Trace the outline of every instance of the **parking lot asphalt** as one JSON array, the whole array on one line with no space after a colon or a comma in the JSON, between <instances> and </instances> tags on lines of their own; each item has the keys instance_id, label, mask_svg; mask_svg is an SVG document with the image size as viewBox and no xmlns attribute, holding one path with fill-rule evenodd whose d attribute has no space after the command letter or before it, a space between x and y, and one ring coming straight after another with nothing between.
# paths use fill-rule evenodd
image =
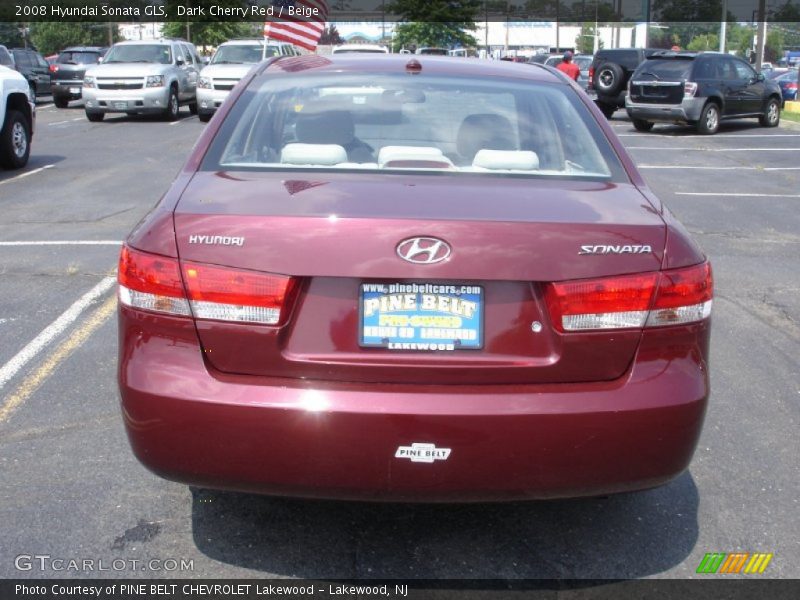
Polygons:
<instances>
[{"instance_id":1,"label":"parking lot asphalt","mask_svg":"<svg viewBox=\"0 0 800 600\"><path fill-rule=\"evenodd\" d=\"M755 120L725 124L717 136L701 136L678 126L658 126L650 133L637 133L620 110L611 122L651 185L706 250L714 266L716 288L711 353L712 396L702 437L690 469L672 483L649 492L605 498L489 505L397 505L294 500L196 490L160 479L143 468L132 456L123 430L116 387L116 333L112 279L119 243L166 189L204 126L183 107L179 122L113 116L100 123L89 123L75 103L68 110L41 105L30 164L22 172L0 171L0 497L0 577L179 577L577 578L692 577L706 552L773 552L765 577L800 578L800 318L800 127L760 128ZM55 570L52 559L92 561L91 568ZM172 561L191 561L191 568L172 570ZM50 556L23 570L33 555Z\"/></svg>"}]
</instances>

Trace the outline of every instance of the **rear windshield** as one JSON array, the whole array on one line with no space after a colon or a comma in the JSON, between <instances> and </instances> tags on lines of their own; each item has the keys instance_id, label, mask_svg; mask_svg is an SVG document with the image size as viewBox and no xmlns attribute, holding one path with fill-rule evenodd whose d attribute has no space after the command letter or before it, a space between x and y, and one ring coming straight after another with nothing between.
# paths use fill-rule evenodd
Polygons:
<instances>
[{"instance_id":1,"label":"rear windshield","mask_svg":"<svg viewBox=\"0 0 800 600\"><path fill-rule=\"evenodd\" d=\"M97 63L101 55L97 52L75 52L65 51L58 56L57 61L60 64L93 64Z\"/></svg>"},{"instance_id":2,"label":"rear windshield","mask_svg":"<svg viewBox=\"0 0 800 600\"><path fill-rule=\"evenodd\" d=\"M230 45L222 46L217 50L210 64L250 64L260 62L265 48L261 45L247 45L243 44L241 45ZM277 47L267 47L266 57L274 56L278 54Z\"/></svg>"},{"instance_id":3,"label":"rear windshield","mask_svg":"<svg viewBox=\"0 0 800 600\"><path fill-rule=\"evenodd\" d=\"M554 84L440 76L356 75L296 75L276 76L269 74L256 79L238 100L212 144L203 166L204 170L268 169L361 170L383 171L412 170L436 173L472 173L579 178L614 178L623 176L618 161L589 111L570 87Z\"/></svg>"},{"instance_id":4,"label":"rear windshield","mask_svg":"<svg viewBox=\"0 0 800 600\"><path fill-rule=\"evenodd\" d=\"M108 52L104 60L104 64L117 63L149 63L172 64L170 46L162 44L132 44L130 45L121 45L112 47Z\"/></svg>"},{"instance_id":5,"label":"rear windshield","mask_svg":"<svg viewBox=\"0 0 800 600\"><path fill-rule=\"evenodd\" d=\"M694 62L693 60L675 59L650 59L641 64L636 72L636 76L660 80L679 81L688 79Z\"/></svg>"}]
</instances>

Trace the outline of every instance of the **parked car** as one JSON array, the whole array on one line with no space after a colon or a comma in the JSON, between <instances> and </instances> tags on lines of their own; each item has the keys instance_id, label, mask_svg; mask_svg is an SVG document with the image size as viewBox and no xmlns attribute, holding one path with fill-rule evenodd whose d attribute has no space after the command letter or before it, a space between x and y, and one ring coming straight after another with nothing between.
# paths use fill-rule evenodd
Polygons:
<instances>
[{"instance_id":1,"label":"parked car","mask_svg":"<svg viewBox=\"0 0 800 600\"><path fill-rule=\"evenodd\" d=\"M4 45L0 45L0 66L6 67L10 69L14 69L14 61L9 50Z\"/></svg>"},{"instance_id":2,"label":"parked car","mask_svg":"<svg viewBox=\"0 0 800 600\"><path fill-rule=\"evenodd\" d=\"M292 44L278 42L266 42L262 39L238 40L226 42L220 45L208 65L202 69L198 82L197 90L198 118L206 123L222 103L236 84L250 69L256 63L266 58L277 56L295 56L300 54Z\"/></svg>"},{"instance_id":3,"label":"parked car","mask_svg":"<svg viewBox=\"0 0 800 600\"><path fill-rule=\"evenodd\" d=\"M99 63L102 57L108 49L104 47L92 46L74 46L62 50L54 63L49 66L53 80L52 91L54 103L58 108L64 108L68 106L69 101L80 99L84 76L87 68Z\"/></svg>"},{"instance_id":4,"label":"parked car","mask_svg":"<svg viewBox=\"0 0 800 600\"><path fill-rule=\"evenodd\" d=\"M135 456L158 475L198 486L296 496L424 501L500 500L594 495L650 488L671 480L686 469L700 434L709 392L708 359L712 281L708 259L649 188L607 122L596 119L591 100L550 69L497 61L463 61L433 56L282 57L259 63L231 93L158 206L126 238L119 261L119 382L123 418Z\"/></svg>"},{"instance_id":5,"label":"parked car","mask_svg":"<svg viewBox=\"0 0 800 600\"><path fill-rule=\"evenodd\" d=\"M35 108L35 98L25 77L20 73L0 64L0 166L9 169L18 169L24 167L29 159L36 115ZM0 60L6 48L0 45Z\"/></svg>"},{"instance_id":6,"label":"parked car","mask_svg":"<svg viewBox=\"0 0 800 600\"><path fill-rule=\"evenodd\" d=\"M14 68L18 71L25 77L29 84L34 96L50 95L51 91L51 74L49 69L49 65L42 55L37 51L27 48L14 48L10 50L14 65Z\"/></svg>"},{"instance_id":7,"label":"parked car","mask_svg":"<svg viewBox=\"0 0 800 600\"><path fill-rule=\"evenodd\" d=\"M588 88L589 82L589 69L593 60L593 55L573 55L573 62L580 68L580 74L577 82L580 87L585 90ZM563 54L559 55L552 55L545 60L544 64L556 68L563 60Z\"/></svg>"},{"instance_id":8,"label":"parked car","mask_svg":"<svg viewBox=\"0 0 800 600\"><path fill-rule=\"evenodd\" d=\"M361 54L365 53L370 54L385 54L389 52L387 47L382 45L364 44L343 44L334 47L331 52L333 54L350 54L354 53Z\"/></svg>"},{"instance_id":9,"label":"parked car","mask_svg":"<svg viewBox=\"0 0 800 600\"><path fill-rule=\"evenodd\" d=\"M780 121L781 93L779 85L756 71L746 62L733 56L724 54L663 51L653 55L637 68L630 81L630 89L626 102L626 109L636 129L642 131L649 131L656 121L694 125L701 134L716 134L722 120L756 117L764 127L776 127Z\"/></svg>"},{"instance_id":10,"label":"parked car","mask_svg":"<svg viewBox=\"0 0 800 600\"><path fill-rule=\"evenodd\" d=\"M782 102L797 100L798 80L798 72L795 68L774 80L780 86L782 97Z\"/></svg>"},{"instance_id":11,"label":"parked car","mask_svg":"<svg viewBox=\"0 0 800 600\"><path fill-rule=\"evenodd\" d=\"M636 68L648 57L659 50L655 49L629 48L616 48L614 49L600 49L595 55L589 69L588 77L589 81L588 90L596 95L596 103L606 117L610 118L618 108L624 107L628 81Z\"/></svg>"},{"instance_id":12,"label":"parked car","mask_svg":"<svg viewBox=\"0 0 800 600\"><path fill-rule=\"evenodd\" d=\"M192 114L197 114L196 87L201 62L194 45L179 39L163 39L156 41L129 41L116 43L104 57L102 63L88 69L83 80L82 92L86 116L89 121L101 121L107 113L122 112L130 115L143 113L160 114L169 120L177 120L181 105L188 105Z\"/></svg>"},{"instance_id":13,"label":"parked car","mask_svg":"<svg viewBox=\"0 0 800 600\"><path fill-rule=\"evenodd\" d=\"M415 54L420 55L427 55L448 56L448 51L446 48L426 47L421 47L416 49Z\"/></svg>"}]
</instances>

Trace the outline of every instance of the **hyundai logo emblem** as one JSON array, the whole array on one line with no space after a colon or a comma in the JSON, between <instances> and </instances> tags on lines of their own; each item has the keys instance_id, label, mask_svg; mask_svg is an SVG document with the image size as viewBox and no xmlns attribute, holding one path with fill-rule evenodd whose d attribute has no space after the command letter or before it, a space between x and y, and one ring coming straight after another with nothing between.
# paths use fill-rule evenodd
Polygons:
<instances>
[{"instance_id":1,"label":"hyundai logo emblem","mask_svg":"<svg viewBox=\"0 0 800 600\"><path fill-rule=\"evenodd\" d=\"M444 241L440 239L431 237L415 237L401 241L397 246L396 251L398 256L404 260L417 264L433 264L441 262L449 258L451 251L451 247Z\"/></svg>"}]
</instances>

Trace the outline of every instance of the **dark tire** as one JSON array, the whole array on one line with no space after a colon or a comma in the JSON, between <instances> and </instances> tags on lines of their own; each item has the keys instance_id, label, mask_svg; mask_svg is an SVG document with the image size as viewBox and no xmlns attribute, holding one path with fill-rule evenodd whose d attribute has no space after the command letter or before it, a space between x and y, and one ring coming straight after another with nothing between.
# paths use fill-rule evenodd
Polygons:
<instances>
[{"instance_id":1,"label":"dark tire","mask_svg":"<svg viewBox=\"0 0 800 600\"><path fill-rule=\"evenodd\" d=\"M53 96L53 100L56 107L59 108L67 108L69 103L69 99L66 97L57 96Z\"/></svg>"},{"instance_id":2,"label":"dark tire","mask_svg":"<svg viewBox=\"0 0 800 600\"><path fill-rule=\"evenodd\" d=\"M653 127L655 123L640 119L632 119L632 124L633 122L634 127L637 131L646 132L650 131Z\"/></svg>"},{"instance_id":3,"label":"dark tire","mask_svg":"<svg viewBox=\"0 0 800 600\"><path fill-rule=\"evenodd\" d=\"M18 169L23 167L27 164L30 153L30 144L31 136L30 125L22 111L10 110L6 112L4 128L0 132L0 166L11 169Z\"/></svg>"},{"instance_id":4,"label":"dark tire","mask_svg":"<svg viewBox=\"0 0 800 600\"><path fill-rule=\"evenodd\" d=\"M611 119L618 108L613 104L609 104L601 102L597 102L596 104L603 114L607 119Z\"/></svg>"},{"instance_id":5,"label":"dark tire","mask_svg":"<svg viewBox=\"0 0 800 600\"><path fill-rule=\"evenodd\" d=\"M171 87L166 108L164 112L164 118L169 121L174 121L178 120L180 107L177 91L175 87Z\"/></svg>"},{"instance_id":6,"label":"dark tire","mask_svg":"<svg viewBox=\"0 0 800 600\"><path fill-rule=\"evenodd\" d=\"M213 115L213 113L199 113L198 115L198 119L202 122L206 122L210 121L210 120Z\"/></svg>"},{"instance_id":7,"label":"dark tire","mask_svg":"<svg viewBox=\"0 0 800 600\"><path fill-rule=\"evenodd\" d=\"M769 99L765 107L763 115L759 117L760 125L764 127L777 127L780 121L780 101L775 97Z\"/></svg>"},{"instance_id":8,"label":"dark tire","mask_svg":"<svg viewBox=\"0 0 800 600\"><path fill-rule=\"evenodd\" d=\"M594 76L592 82L595 90L600 94L612 96L618 94L622 89L624 85L624 72L621 66L615 63L608 62L603 64L595 70Z\"/></svg>"},{"instance_id":9,"label":"dark tire","mask_svg":"<svg viewBox=\"0 0 800 600\"><path fill-rule=\"evenodd\" d=\"M199 114L198 113L198 106L196 102L193 102L189 104L189 106L190 114L195 115Z\"/></svg>"},{"instance_id":10,"label":"dark tire","mask_svg":"<svg viewBox=\"0 0 800 600\"><path fill-rule=\"evenodd\" d=\"M712 102L708 102L704 107L699 120L696 126L699 133L705 135L713 135L718 131L720 119L720 110L718 105Z\"/></svg>"},{"instance_id":11,"label":"dark tire","mask_svg":"<svg viewBox=\"0 0 800 600\"><path fill-rule=\"evenodd\" d=\"M99 122L104 119L105 113L101 112L95 112L85 111L86 117L89 121L94 122Z\"/></svg>"}]
</instances>

